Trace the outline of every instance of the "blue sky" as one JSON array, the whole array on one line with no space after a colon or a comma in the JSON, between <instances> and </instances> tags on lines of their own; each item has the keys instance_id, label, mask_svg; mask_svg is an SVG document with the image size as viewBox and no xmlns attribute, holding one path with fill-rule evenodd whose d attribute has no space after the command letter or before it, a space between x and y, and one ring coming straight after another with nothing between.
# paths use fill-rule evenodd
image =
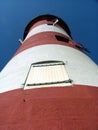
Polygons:
<instances>
[{"instance_id":1,"label":"blue sky","mask_svg":"<svg viewBox=\"0 0 98 130\"><path fill-rule=\"evenodd\" d=\"M12 57L16 51L20 46L19 42L18 41L19 38L23 39L23 33L25 28L29 21L36 17L37 16L44 14L50 14L58 16L62 18L69 26L72 33L72 36L74 40L81 43L92 52L89 54L88 55L94 60L97 65L98 63L98 15L98 0L0 0L0 48L0 72L2 69Z\"/></svg>"}]
</instances>

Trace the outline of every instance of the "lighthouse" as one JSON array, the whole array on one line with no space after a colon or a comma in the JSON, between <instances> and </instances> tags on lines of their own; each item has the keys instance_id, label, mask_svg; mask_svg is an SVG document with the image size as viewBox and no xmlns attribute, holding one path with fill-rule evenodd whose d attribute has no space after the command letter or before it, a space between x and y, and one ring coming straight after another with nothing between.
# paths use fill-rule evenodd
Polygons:
<instances>
[{"instance_id":1,"label":"lighthouse","mask_svg":"<svg viewBox=\"0 0 98 130\"><path fill-rule=\"evenodd\" d=\"M12 58L0 73L0 130L97 130L98 128L98 66L86 55L85 51L89 52L83 45L78 43L74 41L71 35L71 32L67 24L60 18L56 16L47 14L39 16L32 20L30 22L25 28L23 37L23 41L19 40L21 44L20 48L16 52Z\"/></svg>"}]
</instances>

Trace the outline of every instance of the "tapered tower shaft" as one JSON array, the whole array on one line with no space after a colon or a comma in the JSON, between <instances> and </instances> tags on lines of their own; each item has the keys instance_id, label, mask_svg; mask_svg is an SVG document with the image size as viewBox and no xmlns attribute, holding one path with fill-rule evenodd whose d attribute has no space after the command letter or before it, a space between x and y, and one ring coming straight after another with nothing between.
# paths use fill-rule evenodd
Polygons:
<instances>
[{"instance_id":1,"label":"tapered tower shaft","mask_svg":"<svg viewBox=\"0 0 98 130\"><path fill-rule=\"evenodd\" d=\"M98 126L98 67L83 51L88 51L83 45L79 44L72 39L71 33L69 28L67 24L63 20L58 17L51 15L43 15L34 19L29 23L25 29L24 33L24 37L23 41L20 40L21 44L22 44L13 57L4 68L0 74L0 130L97 130Z\"/></svg>"}]
</instances>

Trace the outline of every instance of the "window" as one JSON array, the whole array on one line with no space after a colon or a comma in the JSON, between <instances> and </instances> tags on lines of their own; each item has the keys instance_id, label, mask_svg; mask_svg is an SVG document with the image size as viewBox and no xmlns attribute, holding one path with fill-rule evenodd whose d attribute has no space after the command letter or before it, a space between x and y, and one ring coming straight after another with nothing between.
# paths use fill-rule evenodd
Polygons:
<instances>
[{"instance_id":1,"label":"window","mask_svg":"<svg viewBox=\"0 0 98 130\"><path fill-rule=\"evenodd\" d=\"M82 51L85 51L89 53L91 52L81 44L80 43L76 43L78 44L75 44L75 48L76 47Z\"/></svg>"},{"instance_id":2,"label":"window","mask_svg":"<svg viewBox=\"0 0 98 130\"><path fill-rule=\"evenodd\" d=\"M26 80L24 89L37 88L41 87L45 87L54 86L52 87L59 86L68 86L72 84L72 80L69 79L67 72L65 68L65 64L63 62L57 61L47 61L49 62L45 62L35 63L31 65L28 75Z\"/></svg>"},{"instance_id":3,"label":"window","mask_svg":"<svg viewBox=\"0 0 98 130\"><path fill-rule=\"evenodd\" d=\"M60 36L57 35L55 36L58 41L60 41L67 42L68 44L69 40L70 39Z\"/></svg>"}]
</instances>

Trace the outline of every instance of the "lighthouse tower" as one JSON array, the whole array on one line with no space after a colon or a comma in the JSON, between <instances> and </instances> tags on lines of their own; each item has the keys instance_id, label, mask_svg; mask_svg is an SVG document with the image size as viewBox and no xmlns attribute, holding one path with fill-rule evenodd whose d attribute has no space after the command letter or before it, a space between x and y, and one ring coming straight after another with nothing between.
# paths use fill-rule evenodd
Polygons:
<instances>
[{"instance_id":1,"label":"lighthouse tower","mask_svg":"<svg viewBox=\"0 0 98 130\"><path fill-rule=\"evenodd\" d=\"M97 130L98 128L98 67L84 52L88 50L82 45L74 41L72 38L70 30L67 24L60 18L56 16L50 15L43 15L34 19L29 23L25 29L24 34L24 38L21 42L21 46L17 51L12 58L4 68L0 74L0 130Z\"/></svg>"}]
</instances>

